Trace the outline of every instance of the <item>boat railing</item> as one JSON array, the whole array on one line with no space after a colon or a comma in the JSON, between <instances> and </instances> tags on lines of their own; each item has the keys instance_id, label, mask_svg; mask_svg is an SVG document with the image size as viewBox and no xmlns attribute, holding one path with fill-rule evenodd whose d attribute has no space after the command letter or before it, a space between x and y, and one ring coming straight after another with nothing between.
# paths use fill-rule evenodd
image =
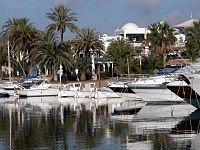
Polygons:
<instances>
[{"instance_id":1,"label":"boat railing","mask_svg":"<svg viewBox=\"0 0 200 150\"><path fill-rule=\"evenodd\" d=\"M119 74L117 77L118 80L122 81L133 80L133 79L136 80L149 77L152 75L148 74Z\"/></svg>"}]
</instances>

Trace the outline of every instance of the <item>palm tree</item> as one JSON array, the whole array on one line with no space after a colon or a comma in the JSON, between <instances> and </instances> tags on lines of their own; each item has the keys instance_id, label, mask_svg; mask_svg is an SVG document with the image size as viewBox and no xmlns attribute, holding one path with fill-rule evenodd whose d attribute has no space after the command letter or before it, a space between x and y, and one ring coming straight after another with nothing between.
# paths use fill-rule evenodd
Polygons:
<instances>
[{"instance_id":1,"label":"palm tree","mask_svg":"<svg viewBox=\"0 0 200 150\"><path fill-rule=\"evenodd\" d=\"M46 42L44 43L38 44L37 48L36 46L33 52L32 50L31 57L31 58L35 60L40 67L45 66L53 66L53 75L54 81L56 81L58 80L57 77L58 66L61 64L65 66L64 67L68 70L72 70L71 69L73 66L73 60L72 55L69 51L69 44L64 42L59 43L55 42Z\"/></svg>"},{"instance_id":2,"label":"palm tree","mask_svg":"<svg viewBox=\"0 0 200 150\"><path fill-rule=\"evenodd\" d=\"M154 73L155 69L160 69L162 65L161 57L158 57L154 55L150 55L152 56L146 57L144 58L142 62L142 69L144 73L152 74L155 73L155 71Z\"/></svg>"},{"instance_id":3,"label":"palm tree","mask_svg":"<svg viewBox=\"0 0 200 150\"><path fill-rule=\"evenodd\" d=\"M87 27L85 28L84 28L78 31L76 36L72 41L73 47L76 53L78 54L82 53L85 54L86 58L90 58L91 52L91 50L99 51L104 50L103 42L100 40L99 39L99 33L95 32L95 30L93 29L91 29Z\"/></svg>"},{"instance_id":4,"label":"palm tree","mask_svg":"<svg viewBox=\"0 0 200 150\"><path fill-rule=\"evenodd\" d=\"M40 37L39 41L40 43L51 42L59 42L58 39L57 33L54 31L50 30L46 30L44 31L40 31L39 35L40 33L39 37ZM36 44L38 44L37 42Z\"/></svg>"},{"instance_id":5,"label":"palm tree","mask_svg":"<svg viewBox=\"0 0 200 150\"><path fill-rule=\"evenodd\" d=\"M7 63L7 46L6 48L5 44L2 43L2 40L0 43L0 65L1 67L6 61ZM0 69L0 77L2 74L2 67Z\"/></svg>"},{"instance_id":6,"label":"palm tree","mask_svg":"<svg viewBox=\"0 0 200 150\"><path fill-rule=\"evenodd\" d=\"M113 61L115 66L114 68L115 73L129 73L134 71L138 71L137 65L137 61L132 56L135 54L134 47L130 45L127 41L122 38L117 38L119 39L115 40L112 41L107 49L105 56L105 59Z\"/></svg>"},{"instance_id":7,"label":"palm tree","mask_svg":"<svg viewBox=\"0 0 200 150\"><path fill-rule=\"evenodd\" d=\"M70 42L72 42L72 46L74 50L75 53L79 58L80 54L83 54L86 62L90 64L91 64L91 56L95 53L100 53L104 50L104 46L102 41L99 40L99 34L93 29L88 28L84 28L78 31L76 37Z\"/></svg>"},{"instance_id":8,"label":"palm tree","mask_svg":"<svg viewBox=\"0 0 200 150\"><path fill-rule=\"evenodd\" d=\"M76 32L78 29L78 27L72 22L77 21L76 13L71 12L71 8L70 10L67 6L66 8L63 4L61 4L57 6L53 9L50 9L51 12L50 12L46 14L49 19L53 21L54 22L50 24L46 27L50 30L57 31L61 32L60 33L61 43L63 40L64 33L66 30L67 27L71 32Z\"/></svg>"},{"instance_id":9,"label":"palm tree","mask_svg":"<svg viewBox=\"0 0 200 150\"><path fill-rule=\"evenodd\" d=\"M45 73L46 73L48 69L50 74L51 72L52 74L52 66L40 66L39 67L38 63L32 55L34 55L34 53L36 53L39 48L46 44L48 45L50 43L54 43L54 42L58 43L58 40L57 33L54 32L54 31L48 30L44 30L46 31L40 31L39 33L39 37L38 41L32 44L32 45L34 48L33 47L33 52L31 54L31 58L30 56L32 68L35 68L33 69L39 71L40 76L41 74L41 72L40 72L43 68L44 67L45 69ZM40 67L42 68L37 68Z\"/></svg>"},{"instance_id":10,"label":"palm tree","mask_svg":"<svg viewBox=\"0 0 200 150\"><path fill-rule=\"evenodd\" d=\"M161 55L163 58L163 64L165 68L165 61L167 54L167 53L171 51L171 46L175 44L176 38L173 34L173 28L170 27L168 23L164 22L159 22L161 23L155 23L149 26L150 33L148 35L147 40L150 42L153 49L153 53L157 55Z\"/></svg>"},{"instance_id":11,"label":"palm tree","mask_svg":"<svg viewBox=\"0 0 200 150\"><path fill-rule=\"evenodd\" d=\"M85 74L87 73L90 66L86 61L87 60L83 58L85 57L77 57L76 60L76 68L79 70L80 74L80 80L86 80L86 78Z\"/></svg>"},{"instance_id":12,"label":"palm tree","mask_svg":"<svg viewBox=\"0 0 200 150\"><path fill-rule=\"evenodd\" d=\"M38 31L34 26L33 28L33 23L30 23L28 18L22 18L18 19L14 18L13 19L9 19L3 26L2 28L3 30L1 34L1 37L4 39L5 43L6 43L9 39L12 50L12 51L15 55L16 61L17 61L24 66L29 60L29 52L31 51L32 47L32 43L36 42L38 39Z\"/></svg>"},{"instance_id":13,"label":"palm tree","mask_svg":"<svg viewBox=\"0 0 200 150\"><path fill-rule=\"evenodd\" d=\"M187 29L186 32L186 51L187 55L193 62L199 57L200 51L200 36L199 38L200 32L200 21L196 21L192 24L194 24L194 26Z\"/></svg>"}]
</instances>

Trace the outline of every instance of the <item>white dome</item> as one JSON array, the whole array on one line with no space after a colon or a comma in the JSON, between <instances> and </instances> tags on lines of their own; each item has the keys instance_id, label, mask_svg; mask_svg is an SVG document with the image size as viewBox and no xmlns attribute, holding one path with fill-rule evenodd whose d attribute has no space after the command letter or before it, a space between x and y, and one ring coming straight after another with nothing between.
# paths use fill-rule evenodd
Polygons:
<instances>
[{"instance_id":1,"label":"white dome","mask_svg":"<svg viewBox=\"0 0 200 150\"><path fill-rule=\"evenodd\" d=\"M137 29L139 27L134 23L125 23L127 24L123 25L121 29L124 29L122 30L127 29L125 30Z\"/></svg>"}]
</instances>

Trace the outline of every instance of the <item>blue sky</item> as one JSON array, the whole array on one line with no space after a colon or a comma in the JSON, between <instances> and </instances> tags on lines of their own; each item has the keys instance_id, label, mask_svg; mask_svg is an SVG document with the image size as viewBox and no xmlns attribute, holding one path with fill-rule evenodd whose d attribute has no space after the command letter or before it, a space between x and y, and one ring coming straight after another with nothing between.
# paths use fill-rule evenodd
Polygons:
<instances>
[{"instance_id":1,"label":"blue sky","mask_svg":"<svg viewBox=\"0 0 200 150\"><path fill-rule=\"evenodd\" d=\"M161 21L165 18L171 25L174 25L182 22L190 18L192 11L193 18L198 19L200 18L200 0L0 0L0 27L10 18L17 18L26 17L30 19L30 22L33 22L35 26L39 29L43 30L51 21L46 17L46 13L49 12L50 8L54 8L57 4L62 3L68 6L71 10L77 14L78 21L76 23L79 28L88 27L94 29L101 34L108 33L106 34L112 35L116 27L122 27L126 23L131 22L135 23L140 27L148 27L150 24ZM66 33L66 37L70 38L74 36L68 32Z\"/></svg>"}]
</instances>

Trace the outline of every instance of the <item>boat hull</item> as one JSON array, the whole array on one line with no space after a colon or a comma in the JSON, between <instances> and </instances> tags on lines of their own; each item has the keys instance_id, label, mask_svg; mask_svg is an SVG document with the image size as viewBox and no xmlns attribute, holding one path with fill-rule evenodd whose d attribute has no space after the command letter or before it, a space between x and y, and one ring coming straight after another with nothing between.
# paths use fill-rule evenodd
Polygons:
<instances>
[{"instance_id":1,"label":"boat hull","mask_svg":"<svg viewBox=\"0 0 200 150\"><path fill-rule=\"evenodd\" d=\"M25 89L17 91L17 94L16 95L20 97L38 97L53 96L57 96L58 94L59 89L49 88L45 89L41 88L42 89Z\"/></svg>"},{"instance_id":2,"label":"boat hull","mask_svg":"<svg viewBox=\"0 0 200 150\"><path fill-rule=\"evenodd\" d=\"M2 93L1 91L0 96L0 98L6 97L10 97L9 93Z\"/></svg>"},{"instance_id":3,"label":"boat hull","mask_svg":"<svg viewBox=\"0 0 200 150\"><path fill-rule=\"evenodd\" d=\"M68 91L64 90L66 91L62 90L64 91L59 91L59 92L58 96L61 97L68 97L83 98L119 98L120 96L113 92L107 92L97 91L93 92L87 91L70 91L70 90Z\"/></svg>"},{"instance_id":4,"label":"boat hull","mask_svg":"<svg viewBox=\"0 0 200 150\"><path fill-rule=\"evenodd\" d=\"M132 88L133 91L146 102L150 104L167 104L180 103L184 103L184 100L169 90L170 89L164 88L165 89L161 88L162 89L156 88L157 89L153 88L145 88L147 89L141 88L134 88L136 87Z\"/></svg>"},{"instance_id":5,"label":"boat hull","mask_svg":"<svg viewBox=\"0 0 200 150\"><path fill-rule=\"evenodd\" d=\"M167 88L171 90L174 93L185 100L188 103L192 105L197 108L200 108L200 95L192 88L191 87L191 86L186 84L181 81L177 82L174 82L168 85L167 84Z\"/></svg>"}]
</instances>

